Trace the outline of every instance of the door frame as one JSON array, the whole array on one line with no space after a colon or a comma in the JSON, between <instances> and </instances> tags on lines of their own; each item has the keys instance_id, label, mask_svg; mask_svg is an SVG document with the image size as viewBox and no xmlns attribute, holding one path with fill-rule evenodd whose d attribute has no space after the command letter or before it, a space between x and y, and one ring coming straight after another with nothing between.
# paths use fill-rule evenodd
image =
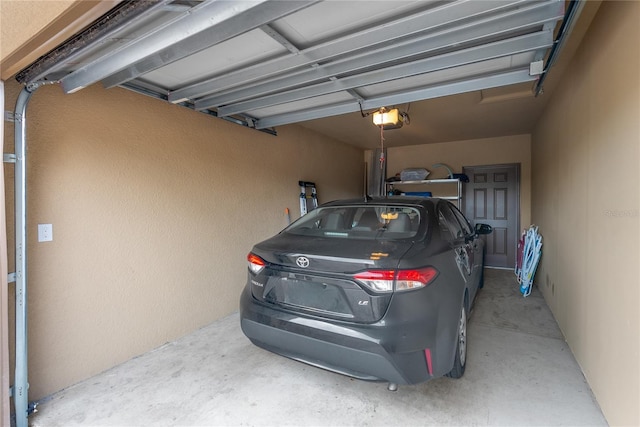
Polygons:
<instances>
[{"instance_id":1,"label":"door frame","mask_svg":"<svg viewBox=\"0 0 640 427\"><path fill-rule=\"evenodd\" d=\"M470 169L477 170L488 170L502 168L515 168L516 180L516 229L514 235L516 240L513 242L516 258L517 260L517 246L521 231L521 199L520 195L521 191L521 163L502 163L500 164L462 166L462 173L469 176L468 171ZM465 183L463 183L463 188L461 200L461 211L465 213L467 204L467 198L466 191L464 187ZM501 269L508 270L513 270L515 267L500 267L486 266L485 268Z\"/></svg>"}]
</instances>

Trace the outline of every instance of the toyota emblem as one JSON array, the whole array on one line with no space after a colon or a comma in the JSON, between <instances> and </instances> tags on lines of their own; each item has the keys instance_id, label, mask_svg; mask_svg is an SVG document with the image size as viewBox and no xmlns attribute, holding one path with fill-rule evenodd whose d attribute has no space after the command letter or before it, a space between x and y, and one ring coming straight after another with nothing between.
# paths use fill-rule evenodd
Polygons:
<instances>
[{"instance_id":1,"label":"toyota emblem","mask_svg":"<svg viewBox=\"0 0 640 427\"><path fill-rule=\"evenodd\" d=\"M296 259L296 263L299 267L303 268L307 268L309 265L309 260L307 257L301 256Z\"/></svg>"}]
</instances>

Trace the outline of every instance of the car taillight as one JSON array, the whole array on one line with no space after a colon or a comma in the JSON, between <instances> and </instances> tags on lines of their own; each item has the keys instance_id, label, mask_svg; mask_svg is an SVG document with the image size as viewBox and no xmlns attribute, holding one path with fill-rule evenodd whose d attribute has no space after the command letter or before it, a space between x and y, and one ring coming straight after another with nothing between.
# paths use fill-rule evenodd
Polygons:
<instances>
[{"instance_id":1,"label":"car taillight","mask_svg":"<svg viewBox=\"0 0 640 427\"><path fill-rule=\"evenodd\" d=\"M437 271L433 266L420 269L400 270L369 270L355 274L354 278L372 290L378 292L390 292L394 290L394 281L396 291L408 290L421 288L427 286L437 275Z\"/></svg>"},{"instance_id":2,"label":"car taillight","mask_svg":"<svg viewBox=\"0 0 640 427\"><path fill-rule=\"evenodd\" d=\"M420 269L412 270L398 270L396 280L396 290L406 290L420 288L424 287L430 283L437 275L437 270L433 266Z\"/></svg>"},{"instance_id":3,"label":"car taillight","mask_svg":"<svg viewBox=\"0 0 640 427\"><path fill-rule=\"evenodd\" d=\"M395 275L395 270L371 270L358 273L353 277L374 291L381 292L389 292L393 291L393 283Z\"/></svg>"},{"instance_id":4,"label":"car taillight","mask_svg":"<svg viewBox=\"0 0 640 427\"><path fill-rule=\"evenodd\" d=\"M266 262L260 257L250 252L247 256L249 270L254 274L258 274L259 273L263 270L266 265Z\"/></svg>"}]
</instances>

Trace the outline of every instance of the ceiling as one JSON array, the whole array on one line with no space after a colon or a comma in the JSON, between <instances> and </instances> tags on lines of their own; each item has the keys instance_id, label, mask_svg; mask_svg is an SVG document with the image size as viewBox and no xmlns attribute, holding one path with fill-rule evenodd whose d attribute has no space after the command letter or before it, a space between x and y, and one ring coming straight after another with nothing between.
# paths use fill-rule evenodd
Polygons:
<instances>
[{"instance_id":1,"label":"ceiling","mask_svg":"<svg viewBox=\"0 0 640 427\"><path fill-rule=\"evenodd\" d=\"M411 119L401 128L384 132L387 147L526 133L530 132L555 84L551 77L545 85L546 95L532 96L543 73L560 75L563 64L577 46L590 20L577 18L584 7L575 7L565 26L560 26L565 13L564 0L365 1L361 0L290 1L272 0L236 1L168 0L123 1L85 30L17 74L18 81L27 84L45 81L60 83L65 92L74 92L97 82L108 88L119 86L247 126L277 134L278 127L295 122L350 144L370 149L380 144L380 129L372 124L370 113L382 107L397 107ZM553 47L564 50L551 73L549 55ZM568 43L556 40L564 27L573 34Z\"/></svg>"}]
</instances>

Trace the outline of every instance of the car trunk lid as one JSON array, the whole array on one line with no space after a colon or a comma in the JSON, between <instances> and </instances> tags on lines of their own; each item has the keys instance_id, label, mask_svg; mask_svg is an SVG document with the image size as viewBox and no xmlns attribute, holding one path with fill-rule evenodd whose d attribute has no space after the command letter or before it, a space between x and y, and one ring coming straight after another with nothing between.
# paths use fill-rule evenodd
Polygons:
<instances>
[{"instance_id":1,"label":"car trunk lid","mask_svg":"<svg viewBox=\"0 0 640 427\"><path fill-rule=\"evenodd\" d=\"M255 298L267 304L273 304L289 310L329 318L368 323L379 320L385 313L391 298L391 293L381 293L370 290L353 278L354 274L365 270L388 269L396 268L403 254L411 248L412 244L410 240L343 240L332 238L319 238L311 239L287 235L283 233L254 247L253 252L265 261L265 268L258 274L249 273L252 293Z\"/></svg>"}]
</instances>

